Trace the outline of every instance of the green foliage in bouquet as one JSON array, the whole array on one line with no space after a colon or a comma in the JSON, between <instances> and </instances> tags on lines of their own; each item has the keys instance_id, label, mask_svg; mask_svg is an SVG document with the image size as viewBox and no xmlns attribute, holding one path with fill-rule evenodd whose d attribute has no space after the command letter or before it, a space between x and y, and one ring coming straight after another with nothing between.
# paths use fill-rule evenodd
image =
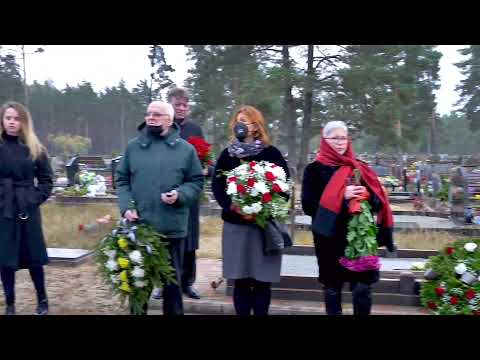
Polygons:
<instances>
[{"instance_id":1,"label":"green foliage in bouquet","mask_svg":"<svg viewBox=\"0 0 480 360\"><path fill-rule=\"evenodd\" d=\"M480 315L480 239L474 238L457 240L452 246L447 246L436 256L430 257L425 266L426 270L425 276L426 280L423 284L420 291L421 303L434 314L441 315Z\"/></svg>"},{"instance_id":2,"label":"green foliage in bouquet","mask_svg":"<svg viewBox=\"0 0 480 360\"><path fill-rule=\"evenodd\" d=\"M168 244L162 240L166 237L157 232L154 228L146 224L132 225L123 220L117 228L108 235L102 239L95 251L95 259L106 284L112 287L114 294L120 294L122 303L128 299L134 314L141 314L144 306L149 302L150 295L154 287L160 288L169 283L176 283L175 270L170 264L170 256L167 248Z\"/></svg>"},{"instance_id":3,"label":"green foliage in bouquet","mask_svg":"<svg viewBox=\"0 0 480 360\"><path fill-rule=\"evenodd\" d=\"M77 183L77 185L65 188L60 194L64 196L85 196L88 192L88 191L87 187L79 186Z\"/></svg>"},{"instance_id":4,"label":"green foliage in bouquet","mask_svg":"<svg viewBox=\"0 0 480 360\"><path fill-rule=\"evenodd\" d=\"M370 255L377 255L378 249L378 245L376 239L377 232L378 230L373 217L370 204L366 201L362 201L360 204L362 213L352 216L348 223L347 230L348 228L347 238L348 244L345 250L345 257L352 259Z\"/></svg>"}]
</instances>

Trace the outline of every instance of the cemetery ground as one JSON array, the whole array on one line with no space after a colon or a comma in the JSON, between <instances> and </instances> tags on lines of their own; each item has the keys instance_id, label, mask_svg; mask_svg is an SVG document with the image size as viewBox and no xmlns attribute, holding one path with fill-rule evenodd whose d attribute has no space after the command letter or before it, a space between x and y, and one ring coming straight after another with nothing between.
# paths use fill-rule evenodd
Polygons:
<instances>
[{"instance_id":1,"label":"cemetery ground","mask_svg":"<svg viewBox=\"0 0 480 360\"><path fill-rule=\"evenodd\" d=\"M45 267L47 288L52 315L101 315L105 314L118 315L128 315L127 307L122 307L118 297L114 297L97 272L97 267L91 257L77 266L61 266L53 264ZM48 248L78 248L91 250L97 245L100 239L114 227L119 215L116 204L90 204L81 206L61 205L50 201L42 207L43 225ZM198 275L197 286L203 294L219 298L231 303L230 299L225 296L223 287L216 290L210 288L210 283L221 276L221 240L222 222L221 217L201 216L201 229L200 248L197 253L198 259ZM438 249L445 244L453 241L461 236L440 232L432 233L417 231L418 232L396 233L396 243L399 248L422 249ZM17 314L32 314L36 306L35 292L27 270L19 270L17 274L16 291ZM295 231L295 245L312 245L312 234L307 231ZM97 224L96 219L108 214L112 216L113 221L107 224ZM287 301L277 300L272 302L273 310L276 304L286 304ZM0 296L0 312L4 309L4 297ZM289 304L297 304L301 309L301 302L290 301ZM315 313L315 308L312 308L305 313ZM317 311L324 305L318 301L318 306ZM381 313L382 306L378 306L376 311ZM153 309L153 314L159 311ZM384 311L388 313L388 306Z\"/></svg>"}]
</instances>

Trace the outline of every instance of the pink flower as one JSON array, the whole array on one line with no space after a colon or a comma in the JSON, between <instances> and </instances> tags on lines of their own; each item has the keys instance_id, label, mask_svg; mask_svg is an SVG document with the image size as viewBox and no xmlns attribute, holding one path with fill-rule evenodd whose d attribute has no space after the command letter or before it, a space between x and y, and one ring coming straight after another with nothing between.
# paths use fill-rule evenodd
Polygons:
<instances>
[{"instance_id":1,"label":"pink flower","mask_svg":"<svg viewBox=\"0 0 480 360\"><path fill-rule=\"evenodd\" d=\"M366 256L363 256L359 258L351 260L343 257L339 260L340 264L347 268L348 270L356 272L361 272L371 270L376 270L380 269L380 264L378 256L370 255Z\"/></svg>"}]
</instances>

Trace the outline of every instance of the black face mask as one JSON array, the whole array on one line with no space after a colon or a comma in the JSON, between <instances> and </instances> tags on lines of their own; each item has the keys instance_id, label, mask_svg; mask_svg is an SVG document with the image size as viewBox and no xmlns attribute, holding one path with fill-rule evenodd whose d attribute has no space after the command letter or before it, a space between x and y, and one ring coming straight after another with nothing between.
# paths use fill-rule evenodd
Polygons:
<instances>
[{"instance_id":1,"label":"black face mask","mask_svg":"<svg viewBox=\"0 0 480 360\"><path fill-rule=\"evenodd\" d=\"M248 135L248 128L245 124L241 123L237 123L234 127L233 130L236 138L241 142L245 141L244 140Z\"/></svg>"},{"instance_id":2,"label":"black face mask","mask_svg":"<svg viewBox=\"0 0 480 360\"><path fill-rule=\"evenodd\" d=\"M164 130L164 129L162 125L157 126L147 125L147 132L151 135L157 137L161 137Z\"/></svg>"}]
</instances>

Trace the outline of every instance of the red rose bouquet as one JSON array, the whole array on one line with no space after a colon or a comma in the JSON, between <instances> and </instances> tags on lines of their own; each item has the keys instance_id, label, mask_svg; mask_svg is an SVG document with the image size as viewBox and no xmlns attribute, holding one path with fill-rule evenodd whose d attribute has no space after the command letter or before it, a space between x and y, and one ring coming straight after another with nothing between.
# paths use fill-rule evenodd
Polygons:
<instances>
[{"instance_id":1,"label":"red rose bouquet","mask_svg":"<svg viewBox=\"0 0 480 360\"><path fill-rule=\"evenodd\" d=\"M211 150L212 145L205 141L202 137L196 136L190 136L187 141L194 146L200 160L204 168L208 166L213 164L213 156Z\"/></svg>"},{"instance_id":2,"label":"red rose bouquet","mask_svg":"<svg viewBox=\"0 0 480 360\"><path fill-rule=\"evenodd\" d=\"M288 201L281 194L289 194L291 189L291 185L283 168L272 163L266 161L244 163L230 171L224 173L227 179L227 194L232 198L232 204L240 210L244 214L254 217L255 223L264 228L270 218L283 222L287 221L288 215Z\"/></svg>"}]
</instances>

